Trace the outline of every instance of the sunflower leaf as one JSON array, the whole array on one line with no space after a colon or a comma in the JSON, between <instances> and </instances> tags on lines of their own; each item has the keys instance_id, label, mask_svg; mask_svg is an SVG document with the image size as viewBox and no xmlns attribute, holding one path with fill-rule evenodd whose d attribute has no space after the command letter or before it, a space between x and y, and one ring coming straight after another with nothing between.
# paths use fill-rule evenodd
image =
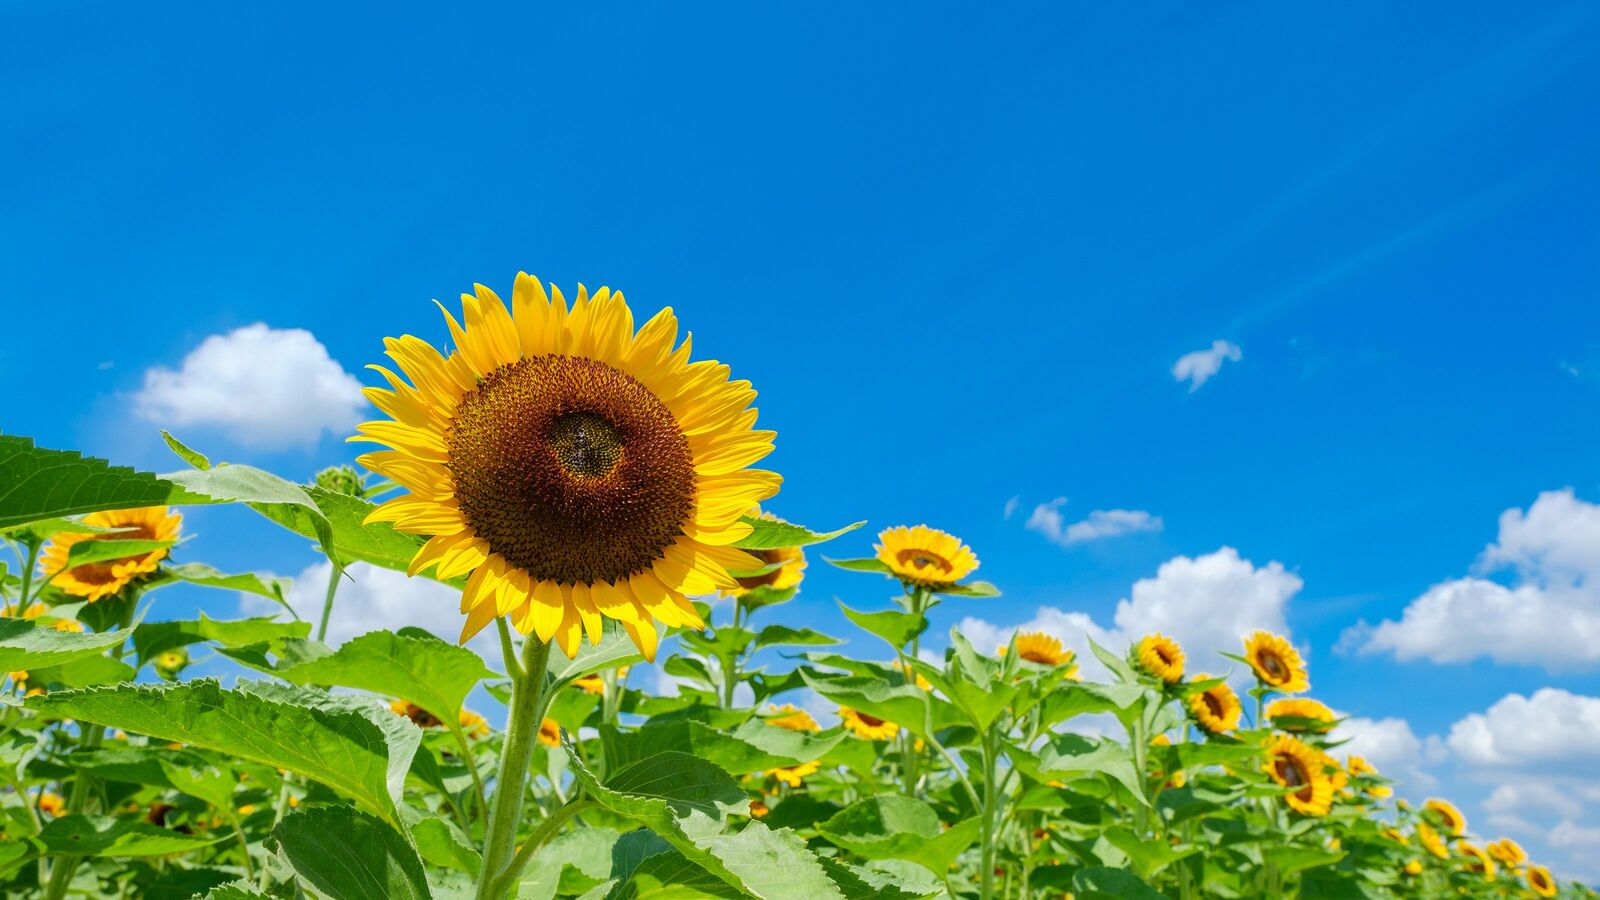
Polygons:
<instances>
[{"instance_id":1,"label":"sunflower leaf","mask_svg":"<svg viewBox=\"0 0 1600 900\"><path fill-rule=\"evenodd\" d=\"M306 522L313 537L330 557L336 558L333 530L329 520L302 486L260 469L246 465L222 463L207 469L195 469L163 474L162 478L179 486L171 501L176 504L243 503L274 520L277 516L296 517Z\"/></svg>"},{"instance_id":2,"label":"sunflower leaf","mask_svg":"<svg viewBox=\"0 0 1600 900\"><path fill-rule=\"evenodd\" d=\"M58 666L86 657L96 655L123 642L128 636L126 631L83 633L57 630L54 626L20 618L0 618L0 671L32 670Z\"/></svg>"},{"instance_id":3,"label":"sunflower leaf","mask_svg":"<svg viewBox=\"0 0 1600 900\"><path fill-rule=\"evenodd\" d=\"M498 677L475 652L416 630L401 636L388 631L375 631L354 638L329 654L297 662L281 662L273 674L296 684L355 688L409 700L444 722L455 723L467 695L483 678Z\"/></svg>"},{"instance_id":4,"label":"sunflower leaf","mask_svg":"<svg viewBox=\"0 0 1600 900\"><path fill-rule=\"evenodd\" d=\"M194 468L200 470L209 470L212 465L208 457L190 448L166 430L162 430L161 434L164 441L173 452Z\"/></svg>"},{"instance_id":5,"label":"sunflower leaf","mask_svg":"<svg viewBox=\"0 0 1600 900\"><path fill-rule=\"evenodd\" d=\"M36 447L30 438L13 435L0 435L0 509L0 530L45 520L99 511L167 504L174 491L174 485L157 475L111 464L105 460L76 453Z\"/></svg>"},{"instance_id":6,"label":"sunflower leaf","mask_svg":"<svg viewBox=\"0 0 1600 900\"><path fill-rule=\"evenodd\" d=\"M874 572L892 576L892 570L883 562L873 557L852 559L844 559L840 560L824 557L825 561L836 567L851 571Z\"/></svg>"},{"instance_id":7,"label":"sunflower leaf","mask_svg":"<svg viewBox=\"0 0 1600 900\"><path fill-rule=\"evenodd\" d=\"M226 574L202 563L184 563L164 565L159 577L178 580L202 586L253 594L269 598L287 606L285 598L292 584L290 579L251 573Z\"/></svg>"},{"instance_id":8,"label":"sunflower leaf","mask_svg":"<svg viewBox=\"0 0 1600 900\"><path fill-rule=\"evenodd\" d=\"M25 706L41 713L68 717L223 753L240 760L288 769L340 792L396 827L401 827L396 803L422 734L416 726L369 699L271 683L240 680L236 689L224 690L216 680L208 679L152 686L127 684L29 697Z\"/></svg>"},{"instance_id":9,"label":"sunflower leaf","mask_svg":"<svg viewBox=\"0 0 1600 900\"><path fill-rule=\"evenodd\" d=\"M141 666L161 652L211 640L222 647L235 648L267 643L271 648L280 649L285 639L306 637L311 627L309 622L283 622L267 617L230 620L213 620L201 612L199 620L182 620L141 624L134 631L134 648Z\"/></svg>"},{"instance_id":10,"label":"sunflower leaf","mask_svg":"<svg viewBox=\"0 0 1600 900\"><path fill-rule=\"evenodd\" d=\"M68 551L68 558L65 568L69 569L86 564L140 556L159 550L167 549L178 542L173 540L93 538L71 545Z\"/></svg>"},{"instance_id":11,"label":"sunflower leaf","mask_svg":"<svg viewBox=\"0 0 1600 900\"><path fill-rule=\"evenodd\" d=\"M227 836L222 834L212 837L185 834L141 822L97 816L69 815L47 822L38 837L50 855L75 856L136 857L160 856L186 852L213 844Z\"/></svg>"},{"instance_id":12,"label":"sunflower leaf","mask_svg":"<svg viewBox=\"0 0 1600 900\"><path fill-rule=\"evenodd\" d=\"M882 639L897 651L909 644L912 639L922 634L928 626L925 617L912 613L890 610L871 612L856 611L839 602L840 609L853 623Z\"/></svg>"},{"instance_id":13,"label":"sunflower leaf","mask_svg":"<svg viewBox=\"0 0 1600 900\"><path fill-rule=\"evenodd\" d=\"M998 588L989 582L981 581L952 584L935 587L930 589L931 593L946 596L955 596L975 598L999 597L1001 593Z\"/></svg>"},{"instance_id":14,"label":"sunflower leaf","mask_svg":"<svg viewBox=\"0 0 1600 900\"><path fill-rule=\"evenodd\" d=\"M811 629L796 629L781 625L770 625L765 627L757 634L754 644L755 649L776 646L824 646L843 643L838 639Z\"/></svg>"},{"instance_id":15,"label":"sunflower leaf","mask_svg":"<svg viewBox=\"0 0 1600 900\"><path fill-rule=\"evenodd\" d=\"M598 644L581 643L577 658L570 660L556 651L552 651L546 678L547 690L556 690L586 676L611 668L642 662L644 657L623 628L611 620L606 620L602 627L602 637Z\"/></svg>"},{"instance_id":16,"label":"sunflower leaf","mask_svg":"<svg viewBox=\"0 0 1600 900\"><path fill-rule=\"evenodd\" d=\"M740 520L754 529L750 535L734 543L735 547L748 550L780 549L807 546L831 540L863 526L864 521L854 523L829 532L819 533L797 524L744 515Z\"/></svg>"},{"instance_id":17,"label":"sunflower leaf","mask_svg":"<svg viewBox=\"0 0 1600 900\"><path fill-rule=\"evenodd\" d=\"M318 891L336 900L427 900L432 897L421 858L401 833L378 818L349 807L318 805L286 817L273 829L271 842L282 852L296 872Z\"/></svg>"},{"instance_id":18,"label":"sunflower leaf","mask_svg":"<svg viewBox=\"0 0 1600 900\"><path fill-rule=\"evenodd\" d=\"M892 794L887 794L858 801L816 826L819 833L834 845L868 860L903 859L918 863L936 874L944 874L959 855L977 839L981 826L979 818L970 818L947 828L940 820L934 808L921 800Z\"/></svg>"}]
</instances>

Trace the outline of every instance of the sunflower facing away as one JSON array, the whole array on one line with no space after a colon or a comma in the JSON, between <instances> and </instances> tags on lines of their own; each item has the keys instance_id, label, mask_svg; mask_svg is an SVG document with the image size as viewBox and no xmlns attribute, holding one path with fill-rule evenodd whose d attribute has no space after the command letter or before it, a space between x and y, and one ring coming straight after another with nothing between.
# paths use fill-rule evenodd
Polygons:
<instances>
[{"instance_id":1,"label":"sunflower facing away","mask_svg":"<svg viewBox=\"0 0 1600 900\"><path fill-rule=\"evenodd\" d=\"M1558 892L1555 881L1548 869L1543 866L1534 865L1528 867L1525 873L1526 880L1531 890L1538 896L1548 898L1556 897Z\"/></svg>"},{"instance_id":2,"label":"sunflower facing away","mask_svg":"<svg viewBox=\"0 0 1600 900\"><path fill-rule=\"evenodd\" d=\"M1161 634L1153 634L1144 637L1134 647L1133 660L1137 667L1146 673L1167 683L1177 683L1183 677L1185 656L1183 651L1176 641Z\"/></svg>"},{"instance_id":3,"label":"sunflower facing away","mask_svg":"<svg viewBox=\"0 0 1600 900\"><path fill-rule=\"evenodd\" d=\"M42 552L39 564L40 574L66 593L94 602L117 594L134 581L157 570L159 563L169 555L169 548L160 548L140 555L67 567L71 547L82 542L107 539L176 541L181 524L181 515L169 512L168 507L146 507L90 513L81 520L87 525L120 530L101 533L62 532L56 534Z\"/></svg>"},{"instance_id":4,"label":"sunflower facing away","mask_svg":"<svg viewBox=\"0 0 1600 900\"><path fill-rule=\"evenodd\" d=\"M842 724L860 738L874 741L891 739L899 732L899 725L867 714L846 706L840 706L839 713Z\"/></svg>"},{"instance_id":5,"label":"sunflower facing away","mask_svg":"<svg viewBox=\"0 0 1600 900\"><path fill-rule=\"evenodd\" d=\"M598 642L605 617L620 622L647 659L655 659L657 624L697 628L704 624L687 597L737 589L730 572L760 568L755 558L730 546L752 532L740 517L777 492L781 479L776 473L746 468L771 452L774 432L755 430L754 391L716 361L689 362L690 340L677 344L678 321L668 308L637 329L623 295L602 287L591 296L581 285L570 308L560 291L519 273L514 286L511 311L485 286L463 296L464 326L444 311L455 348L447 357L415 336L386 340L387 352L410 382L386 368L374 366L390 385L364 392L391 420L364 423L356 438L389 446L358 460L411 492L380 505L368 521L390 521L402 532L432 536L408 567L413 575L431 568L441 580L470 574L461 599L464 642L502 614L521 632L556 643L568 657L575 655L583 632Z\"/></svg>"},{"instance_id":6,"label":"sunflower facing away","mask_svg":"<svg viewBox=\"0 0 1600 900\"><path fill-rule=\"evenodd\" d=\"M1280 786L1293 789L1284 797L1287 804L1296 811L1306 815L1320 816L1328 813L1331 807L1334 787L1326 772L1326 757L1319 751L1287 735L1279 735L1267 748L1263 770Z\"/></svg>"},{"instance_id":7,"label":"sunflower facing away","mask_svg":"<svg viewBox=\"0 0 1600 900\"><path fill-rule=\"evenodd\" d=\"M1331 729L1334 725L1336 717L1331 709L1320 702L1306 698L1286 698L1275 700L1266 707L1266 714L1268 718L1276 720L1281 718L1291 721L1275 722L1276 726L1286 731L1323 733Z\"/></svg>"},{"instance_id":8,"label":"sunflower facing away","mask_svg":"<svg viewBox=\"0 0 1600 900\"><path fill-rule=\"evenodd\" d=\"M1511 866L1517 866L1527 861L1528 857L1524 849L1516 842L1509 838L1504 838L1498 841L1490 842L1485 848L1487 853L1494 859Z\"/></svg>"},{"instance_id":9,"label":"sunflower facing away","mask_svg":"<svg viewBox=\"0 0 1600 900\"><path fill-rule=\"evenodd\" d=\"M1449 853L1447 846L1438 832L1426 823L1420 822L1416 824L1416 833L1421 844L1432 855L1441 859L1448 859Z\"/></svg>"},{"instance_id":10,"label":"sunflower facing away","mask_svg":"<svg viewBox=\"0 0 1600 900\"><path fill-rule=\"evenodd\" d=\"M1229 685L1224 681L1205 690L1188 696L1187 703L1192 716L1202 729L1211 734L1222 734L1235 730L1240 723L1242 708L1239 698ZM1196 681L1204 681L1216 677L1205 673L1198 673L1193 676Z\"/></svg>"},{"instance_id":11,"label":"sunflower facing away","mask_svg":"<svg viewBox=\"0 0 1600 900\"><path fill-rule=\"evenodd\" d=\"M949 587L974 572L979 566L979 561L971 549L954 536L925 525L911 527L901 526L887 529L880 533L876 553L877 559L889 568L894 576L905 584L928 588Z\"/></svg>"},{"instance_id":12,"label":"sunflower facing away","mask_svg":"<svg viewBox=\"0 0 1600 900\"><path fill-rule=\"evenodd\" d=\"M813 761L792 767L780 768L769 770L765 774L770 775L780 782L792 788L798 788L805 777L816 773L820 767L819 762Z\"/></svg>"},{"instance_id":13,"label":"sunflower facing away","mask_svg":"<svg viewBox=\"0 0 1600 900\"><path fill-rule=\"evenodd\" d=\"M809 713L790 704L786 704L781 707L769 703L769 709L772 715L765 719L768 724L791 731L816 732L820 730L820 726Z\"/></svg>"},{"instance_id":14,"label":"sunflower facing away","mask_svg":"<svg viewBox=\"0 0 1600 900\"><path fill-rule=\"evenodd\" d=\"M1462 836L1466 830L1466 821L1463 814L1452 804L1447 801L1436 798L1431 798L1424 802L1423 810L1433 813L1442 823L1445 830L1454 836Z\"/></svg>"},{"instance_id":15,"label":"sunflower facing away","mask_svg":"<svg viewBox=\"0 0 1600 900\"><path fill-rule=\"evenodd\" d=\"M1245 656L1260 681L1267 686L1284 693L1297 693L1310 689L1307 669L1299 653L1285 638L1263 631L1256 631L1245 639Z\"/></svg>"}]
</instances>

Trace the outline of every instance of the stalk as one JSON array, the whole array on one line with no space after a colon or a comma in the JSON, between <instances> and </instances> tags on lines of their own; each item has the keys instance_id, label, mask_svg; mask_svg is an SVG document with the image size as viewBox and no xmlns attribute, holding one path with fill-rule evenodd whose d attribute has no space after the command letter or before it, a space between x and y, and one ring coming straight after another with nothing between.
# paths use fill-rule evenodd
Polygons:
<instances>
[{"instance_id":1,"label":"stalk","mask_svg":"<svg viewBox=\"0 0 1600 900\"><path fill-rule=\"evenodd\" d=\"M326 636L337 590L344 568L330 558L331 570L325 594L325 598L319 625L315 639L320 642L324 641Z\"/></svg>"},{"instance_id":2,"label":"stalk","mask_svg":"<svg viewBox=\"0 0 1600 900\"><path fill-rule=\"evenodd\" d=\"M985 733L982 744L985 788L982 815L982 835L980 885L980 900L992 900L993 894L995 848L995 813L997 805L996 764L996 751L993 735Z\"/></svg>"},{"instance_id":3,"label":"stalk","mask_svg":"<svg viewBox=\"0 0 1600 900\"><path fill-rule=\"evenodd\" d=\"M514 854L516 835L534 743L549 699L544 690L544 683L551 647L532 634L524 639L520 665L508 658L507 667L513 674L513 689L507 726L485 839L482 867L476 893L477 900L489 900L505 876L515 877L508 869Z\"/></svg>"}]
</instances>

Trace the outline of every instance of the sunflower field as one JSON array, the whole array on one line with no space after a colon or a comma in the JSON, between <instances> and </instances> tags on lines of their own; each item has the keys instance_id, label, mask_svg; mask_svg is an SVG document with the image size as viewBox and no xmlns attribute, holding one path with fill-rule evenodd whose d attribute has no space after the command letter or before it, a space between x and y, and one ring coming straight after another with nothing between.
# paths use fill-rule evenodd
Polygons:
<instances>
[{"instance_id":1,"label":"sunflower field","mask_svg":"<svg viewBox=\"0 0 1600 900\"><path fill-rule=\"evenodd\" d=\"M0 894L6 897L291 898L896 898L1595 897L1586 886L1558 882L1512 840L1476 835L1451 802L1398 803L1382 773L1332 740L1335 714L1310 696L1312 677L1293 645L1272 633L1240 635L1236 653L1204 658L1155 633L1128 647L1094 647L1096 682L1055 636L1020 633L1004 646L974 646L962 633L930 634L930 609L998 595L961 539L923 525L887 527L870 546L859 523L823 532L778 518L780 474L756 468L776 436L756 428L755 391L715 361L695 361L670 309L638 325L620 291L561 291L519 274L508 303L481 285L445 316L452 344L442 350L412 336L389 339L368 398L384 414L351 439L379 447L306 483L211 458L166 434L177 471L155 475L0 434L0 534L11 552L1 565ZM282 578L218 570L184 553L184 507L237 503L311 542L332 564L320 621L283 615L229 620L172 617L159 589L181 583L285 602ZM324 640L345 568L360 562L459 588L462 632L438 635L393 621L337 646ZM841 609L857 633L826 635L787 612L815 564L858 572L864 593L895 585L896 606ZM227 658L241 674L225 681L187 676L192 660ZM501 654L490 662L462 645L480 632L497 637ZM673 696L652 692L654 665L680 687Z\"/></svg>"}]
</instances>

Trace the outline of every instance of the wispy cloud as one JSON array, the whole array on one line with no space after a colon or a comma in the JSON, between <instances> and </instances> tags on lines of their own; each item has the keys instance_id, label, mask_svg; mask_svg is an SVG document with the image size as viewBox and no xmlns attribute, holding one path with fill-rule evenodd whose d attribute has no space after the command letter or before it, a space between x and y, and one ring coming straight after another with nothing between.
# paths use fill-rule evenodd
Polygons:
<instances>
[{"instance_id":1,"label":"wispy cloud","mask_svg":"<svg viewBox=\"0 0 1600 900\"><path fill-rule=\"evenodd\" d=\"M1063 546L1143 532L1159 532L1165 527L1162 518L1143 510L1112 509L1091 511L1085 519L1068 524L1060 509L1068 502L1064 496L1035 507L1026 524L1027 529L1040 533L1054 543ZM1015 507L1008 503L1008 517Z\"/></svg>"},{"instance_id":2,"label":"wispy cloud","mask_svg":"<svg viewBox=\"0 0 1600 900\"><path fill-rule=\"evenodd\" d=\"M1221 369L1224 361L1238 361L1242 359L1242 353L1239 346L1229 341L1219 339L1214 341L1208 349L1194 351L1181 356L1173 365L1171 371L1176 381L1190 381L1190 393L1197 390Z\"/></svg>"}]
</instances>

